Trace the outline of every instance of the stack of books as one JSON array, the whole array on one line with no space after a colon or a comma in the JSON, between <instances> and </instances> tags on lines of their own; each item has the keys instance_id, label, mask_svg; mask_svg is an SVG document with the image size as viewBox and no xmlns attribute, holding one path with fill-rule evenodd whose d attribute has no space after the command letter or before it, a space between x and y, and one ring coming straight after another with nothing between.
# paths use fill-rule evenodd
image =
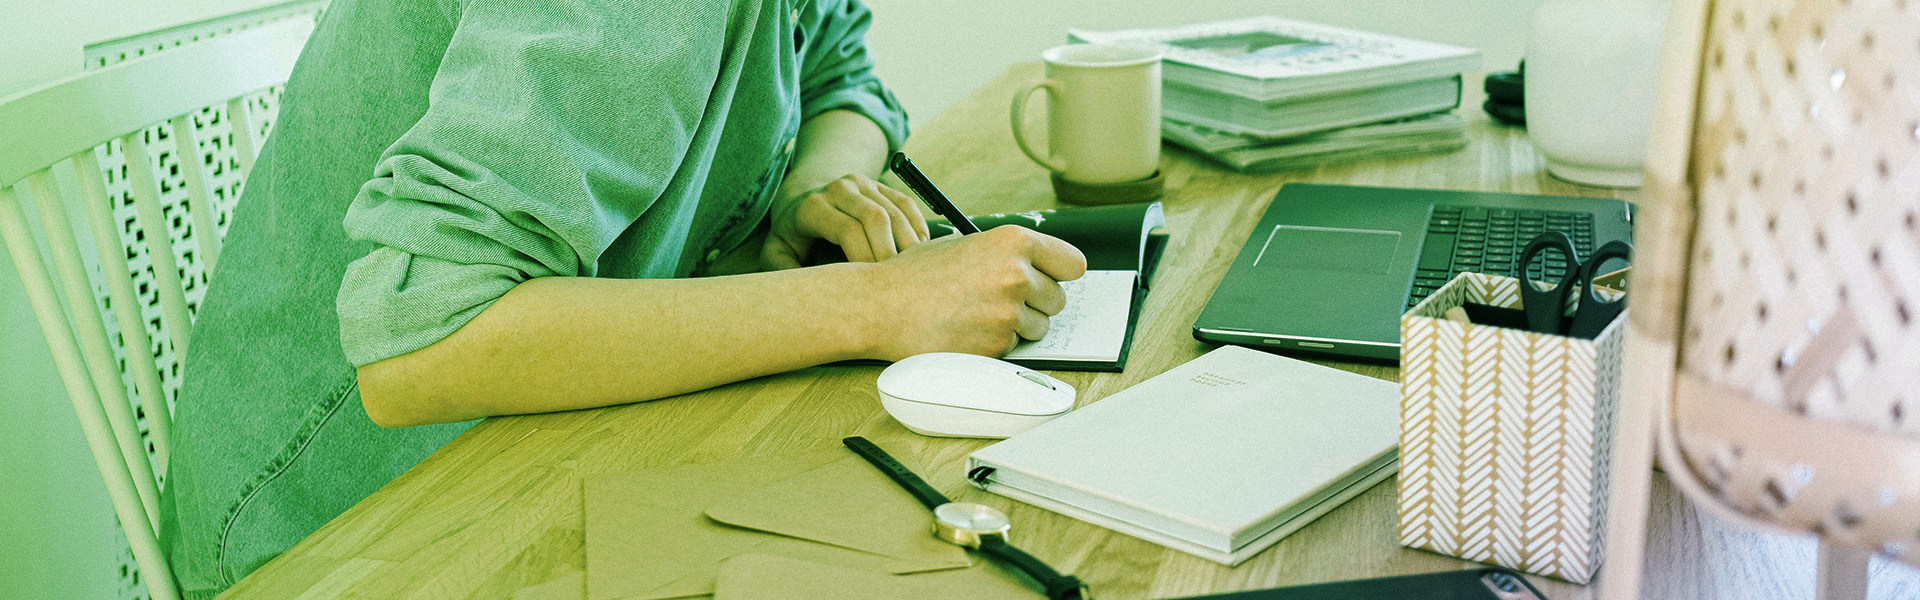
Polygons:
<instances>
[{"instance_id":1,"label":"stack of books","mask_svg":"<svg viewBox=\"0 0 1920 600\"><path fill-rule=\"evenodd\" d=\"M1253 18L1169 28L1101 32L1070 29L1070 42L1146 44L1163 50L1163 137L1242 171L1270 171L1333 161L1450 151L1464 146L1464 122L1452 112L1461 101L1462 73L1480 67L1481 53L1472 49L1272 17Z\"/></svg>"}]
</instances>

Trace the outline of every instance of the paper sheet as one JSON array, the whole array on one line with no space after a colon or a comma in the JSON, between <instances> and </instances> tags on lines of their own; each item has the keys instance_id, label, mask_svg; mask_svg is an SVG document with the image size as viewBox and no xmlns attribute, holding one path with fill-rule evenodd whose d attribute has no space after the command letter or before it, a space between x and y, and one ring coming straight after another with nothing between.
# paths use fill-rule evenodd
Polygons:
<instances>
[{"instance_id":1,"label":"paper sheet","mask_svg":"<svg viewBox=\"0 0 1920 600\"><path fill-rule=\"evenodd\" d=\"M1021 343L1003 358L1009 360L1061 360L1116 361L1125 342L1125 337L1132 306L1134 287L1138 271L1117 271L1089 271L1080 279L1061 283L1066 299L1065 309L1051 318L1049 332L1043 339Z\"/></svg>"},{"instance_id":2,"label":"paper sheet","mask_svg":"<svg viewBox=\"0 0 1920 600\"><path fill-rule=\"evenodd\" d=\"M1042 597L1037 587L1029 587L1005 566L978 564L972 568L911 575L892 575L758 554L745 554L730 559L722 565L713 600L1033 600Z\"/></svg>"},{"instance_id":3,"label":"paper sheet","mask_svg":"<svg viewBox=\"0 0 1920 600\"><path fill-rule=\"evenodd\" d=\"M767 554L879 573L908 573L968 566L966 552L931 538L928 512L910 494L849 451L829 451L662 468L640 473L606 473L590 475L584 481L584 510L588 597L593 600L621 598L646 600L712 594L721 561L741 553ZM859 544L894 554L886 555L838 546L829 541L792 537L812 527L830 526L836 533L871 542ZM708 509L719 507L743 523L780 529L789 535L726 525L708 517ZM837 494L808 494L804 490L821 488L843 490ZM842 502L870 508L867 513L836 507Z\"/></svg>"},{"instance_id":4,"label":"paper sheet","mask_svg":"<svg viewBox=\"0 0 1920 600\"><path fill-rule=\"evenodd\" d=\"M543 583L523 588L514 594L513 600L580 600L585 598L585 576L583 572L575 571L568 574Z\"/></svg>"},{"instance_id":5,"label":"paper sheet","mask_svg":"<svg viewBox=\"0 0 1920 600\"><path fill-rule=\"evenodd\" d=\"M888 570L897 573L965 567L969 560L962 549L930 534L930 512L901 487L885 479L877 468L847 451L843 457L807 472L767 484L752 493L721 499L708 506L706 516L724 524L792 537L904 560L911 559L922 564L903 564Z\"/></svg>"}]
</instances>

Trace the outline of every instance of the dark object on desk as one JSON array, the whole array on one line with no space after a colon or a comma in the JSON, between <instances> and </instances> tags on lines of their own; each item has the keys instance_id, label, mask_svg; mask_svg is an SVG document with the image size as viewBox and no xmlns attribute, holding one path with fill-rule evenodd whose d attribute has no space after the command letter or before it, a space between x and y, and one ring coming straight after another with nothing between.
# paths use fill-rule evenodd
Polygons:
<instances>
[{"instance_id":1,"label":"dark object on desk","mask_svg":"<svg viewBox=\"0 0 1920 600\"><path fill-rule=\"evenodd\" d=\"M919 500L933 512L935 536L950 543L975 550L1015 567L1038 583L1049 600L1084 600L1090 597L1086 584L1074 576L1061 574L1037 558L1011 545L1007 539L1011 524L1004 513L986 505L953 502L879 447L863 437L854 436L842 439L844 445L873 465Z\"/></svg>"},{"instance_id":2,"label":"dark object on desk","mask_svg":"<svg viewBox=\"0 0 1920 600\"><path fill-rule=\"evenodd\" d=\"M1507 125L1519 127L1525 127L1526 123L1524 106L1501 104L1490 99L1483 103L1482 108L1495 121Z\"/></svg>"},{"instance_id":3,"label":"dark object on desk","mask_svg":"<svg viewBox=\"0 0 1920 600\"><path fill-rule=\"evenodd\" d=\"M1524 309L1502 307L1469 302L1458 307L1464 311L1468 319L1473 325L1498 327L1521 330L1531 330L1528 320L1528 314ZM1562 315L1558 328L1564 329L1572 323L1573 317L1569 315Z\"/></svg>"},{"instance_id":4,"label":"dark object on desk","mask_svg":"<svg viewBox=\"0 0 1920 600\"><path fill-rule=\"evenodd\" d=\"M1196 339L1278 350L1388 361L1399 360L1399 315L1463 271L1509 275L1525 242L1543 231L1563 231L1583 251L1611 241L1632 239L1630 205L1620 200L1492 193L1301 184L1283 185L1192 328Z\"/></svg>"},{"instance_id":5,"label":"dark object on desk","mask_svg":"<svg viewBox=\"0 0 1920 600\"><path fill-rule=\"evenodd\" d=\"M1064 203L1085 206L1098 206L1147 202L1158 198L1164 193L1164 175L1158 169L1148 178L1135 181L1106 184L1085 183L1070 181L1057 172L1051 175L1052 187L1057 198Z\"/></svg>"},{"instance_id":6,"label":"dark object on desk","mask_svg":"<svg viewBox=\"0 0 1920 600\"><path fill-rule=\"evenodd\" d=\"M1078 248L1088 260L1088 270L1136 270L1141 272L1140 287L1148 287L1161 253L1168 242L1163 209L1158 203L1096 207L1051 209L967 216L967 221L983 231L1006 225L1017 225L1061 239ZM847 258L834 243L818 240L810 250L805 264L809 266L845 262ZM936 238L954 234L958 229L946 220L928 221L929 236Z\"/></svg>"},{"instance_id":7,"label":"dark object on desk","mask_svg":"<svg viewBox=\"0 0 1920 600\"><path fill-rule=\"evenodd\" d=\"M1521 280L1521 294L1529 331L1593 340L1624 310L1626 298L1606 302L1595 295L1593 280L1602 264L1614 260L1629 261L1633 246L1623 241L1612 241L1603 245L1583 261L1577 253L1574 240L1560 232L1546 231L1535 236L1521 255L1520 262L1515 265L1514 277ZM1543 266L1546 274L1552 278L1557 266L1561 274L1553 289L1542 289L1537 286L1531 267L1536 257L1549 250L1559 254L1559 258L1546 256ZM1569 298L1577 298L1576 310L1569 321L1564 315Z\"/></svg>"},{"instance_id":8,"label":"dark object on desk","mask_svg":"<svg viewBox=\"0 0 1920 600\"><path fill-rule=\"evenodd\" d=\"M1522 60L1518 71L1488 74L1483 83L1483 88L1487 95L1487 99L1483 104L1483 108L1495 121L1509 125L1524 127L1526 123L1524 104L1524 80L1525 64Z\"/></svg>"},{"instance_id":9,"label":"dark object on desk","mask_svg":"<svg viewBox=\"0 0 1920 600\"><path fill-rule=\"evenodd\" d=\"M1524 104L1524 62L1519 71L1492 73L1486 76L1483 83L1483 88L1489 99L1499 103L1518 106Z\"/></svg>"},{"instance_id":10,"label":"dark object on desk","mask_svg":"<svg viewBox=\"0 0 1920 600\"><path fill-rule=\"evenodd\" d=\"M946 218L961 234L972 234L981 231L923 174L903 152L895 152L889 161L889 169L907 185L909 189L938 214Z\"/></svg>"},{"instance_id":11,"label":"dark object on desk","mask_svg":"<svg viewBox=\"0 0 1920 600\"><path fill-rule=\"evenodd\" d=\"M1523 310L1470 302L1460 305L1473 325L1500 327L1514 329L1528 329L1527 314Z\"/></svg>"},{"instance_id":12,"label":"dark object on desk","mask_svg":"<svg viewBox=\"0 0 1920 600\"><path fill-rule=\"evenodd\" d=\"M1098 357L1035 357L1023 351L1025 343L1004 358L1009 362L1035 370L1121 372L1126 365L1141 306L1168 241L1163 210L1159 203L1080 208L1052 209L973 216L970 221L984 230L1006 225L1019 225L1063 240L1079 249L1086 258L1090 274L1083 286L1099 278L1099 270L1132 272L1130 292L1102 285L1099 289L1112 291L1108 293L1069 294L1071 299L1083 299L1128 307L1126 331L1115 353ZM805 264L814 265L846 261L844 254L833 243L815 242ZM946 221L930 221L927 228L933 237L952 235L957 230ZM878 361L847 361L872 365ZM1091 331L1092 322L1080 323ZM1124 298L1116 294L1131 294Z\"/></svg>"},{"instance_id":13,"label":"dark object on desk","mask_svg":"<svg viewBox=\"0 0 1920 600\"><path fill-rule=\"evenodd\" d=\"M1483 568L1477 569L1326 583L1194 597L1181 600L1513 600L1546 600L1546 596L1533 587L1519 573L1503 568Z\"/></svg>"}]
</instances>

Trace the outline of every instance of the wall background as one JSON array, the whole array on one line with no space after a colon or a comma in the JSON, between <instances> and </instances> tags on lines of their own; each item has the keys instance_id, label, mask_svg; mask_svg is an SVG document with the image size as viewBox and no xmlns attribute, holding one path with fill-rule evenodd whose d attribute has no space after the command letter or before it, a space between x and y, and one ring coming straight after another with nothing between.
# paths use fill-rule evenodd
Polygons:
<instances>
[{"instance_id":1,"label":"wall background","mask_svg":"<svg viewBox=\"0 0 1920 600\"><path fill-rule=\"evenodd\" d=\"M870 39L883 78L892 86L916 122L926 122L1012 63L1037 60L1039 51L1064 42L1066 27L1109 29L1164 26L1263 14L1272 14L1480 48L1491 70L1511 69L1521 54L1528 14L1540 0L1430 0L1426 2L1351 0L1341 2L1224 0L1197 2L1170 0L1101 0L928 2L924 0L866 0L877 16ZM125 588L118 567L125 546L99 478L9 257L0 250L0 344L0 482L0 587L12 598L116 598ZM6 36L0 36L0 97L82 71L84 45L276 4L279 0L0 0L0 15L6 15Z\"/></svg>"}]
</instances>

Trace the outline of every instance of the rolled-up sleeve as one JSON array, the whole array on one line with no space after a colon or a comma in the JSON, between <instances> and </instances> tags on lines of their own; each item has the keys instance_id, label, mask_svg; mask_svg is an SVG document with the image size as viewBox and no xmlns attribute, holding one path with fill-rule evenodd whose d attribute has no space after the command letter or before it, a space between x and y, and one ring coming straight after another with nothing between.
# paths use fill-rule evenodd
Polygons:
<instances>
[{"instance_id":1,"label":"rolled-up sleeve","mask_svg":"<svg viewBox=\"0 0 1920 600\"><path fill-rule=\"evenodd\" d=\"M814 38L806 43L801 72L801 99L803 120L831 110L850 110L864 115L878 125L886 136L891 150L899 150L908 135L907 115L891 91L885 87L874 73L874 61L865 42L865 34L872 22L872 12L858 0L819 0L814 6L813 18L819 19L813 30Z\"/></svg>"},{"instance_id":2,"label":"rolled-up sleeve","mask_svg":"<svg viewBox=\"0 0 1920 600\"><path fill-rule=\"evenodd\" d=\"M343 349L352 364L363 365L416 350L445 338L524 280L548 276L592 276L599 256L667 189L694 139L720 64L713 45L723 43L726 6L702 2L636 2L622 10L600 10L496 0L476 0L467 5L431 86L429 108L418 122L383 154L374 174L351 203L343 223L349 237L372 243L372 252L347 267L337 298Z\"/></svg>"}]
</instances>

